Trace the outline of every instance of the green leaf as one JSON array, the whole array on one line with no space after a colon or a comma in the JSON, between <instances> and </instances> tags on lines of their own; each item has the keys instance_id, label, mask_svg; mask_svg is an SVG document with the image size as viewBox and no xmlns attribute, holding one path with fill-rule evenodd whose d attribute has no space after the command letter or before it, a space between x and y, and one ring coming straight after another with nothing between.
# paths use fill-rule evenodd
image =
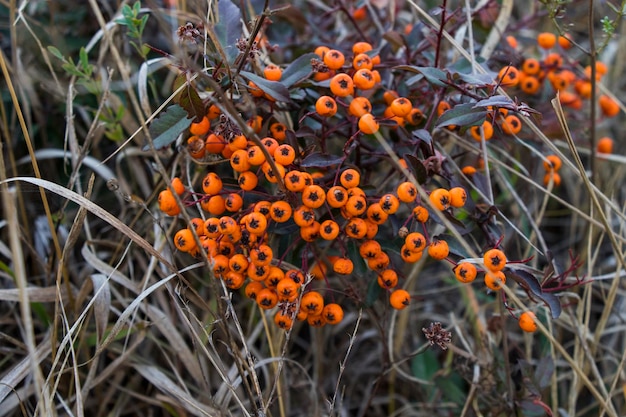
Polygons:
<instances>
[{"instance_id":1,"label":"green leaf","mask_svg":"<svg viewBox=\"0 0 626 417\"><path fill-rule=\"evenodd\" d=\"M280 81L285 87L289 88L296 83L306 78L311 74L312 70L311 59L319 59L318 55L314 53L307 53L297 58L286 68L284 70Z\"/></svg>"},{"instance_id":2,"label":"green leaf","mask_svg":"<svg viewBox=\"0 0 626 417\"><path fill-rule=\"evenodd\" d=\"M54 56L60 60L64 61L64 62L66 61L64 56L62 54L59 49L53 46L48 46L48 51Z\"/></svg>"},{"instance_id":3,"label":"green leaf","mask_svg":"<svg viewBox=\"0 0 626 417\"><path fill-rule=\"evenodd\" d=\"M406 65L402 65L392 68L397 69L404 70L420 74L422 74L430 84L441 87L445 87L446 85L445 80L446 82L448 78L446 73L440 69L432 67L425 67Z\"/></svg>"},{"instance_id":4,"label":"green leaf","mask_svg":"<svg viewBox=\"0 0 626 417\"><path fill-rule=\"evenodd\" d=\"M241 17L241 11L231 0L220 0L218 3L218 21L214 28L214 32L229 62L233 63L239 52L236 46L237 40L242 36Z\"/></svg>"},{"instance_id":5,"label":"green leaf","mask_svg":"<svg viewBox=\"0 0 626 417\"><path fill-rule=\"evenodd\" d=\"M366 297L364 305L366 307L371 307L376 301L379 297L382 289L378 284L377 279L370 279L368 284Z\"/></svg>"},{"instance_id":6,"label":"green leaf","mask_svg":"<svg viewBox=\"0 0 626 417\"><path fill-rule=\"evenodd\" d=\"M181 133L190 126L192 119L187 118L187 111L178 105L172 105L163 112L151 124L149 128L150 133L153 139L153 144L156 149L159 149L167 146L176 140ZM142 150L149 150L151 146L147 145Z\"/></svg>"},{"instance_id":7,"label":"green leaf","mask_svg":"<svg viewBox=\"0 0 626 417\"><path fill-rule=\"evenodd\" d=\"M474 103L463 103L455 106L451 109L444 112L437 121L436 126L441 127L452 125L455 125L464 127L482 124L481 123L485 120L487 112L485 109L475 107Z\"/></svg>"},{"instance_id":8,"label":"green leaf","mask_svg":"<svg viewBox=\"0 0 626 417\"><path fill-rule=\"evenodd\" d=\"M187 83L187 77L185 73L182 73L175 78L173 86L173 91L177 90L184 85L183 90L178 94L176 96L173 101L181 106L187 113L188 117L193 118L198 122L202 120L206 113L206 110L203 102L195 88L189 83Z\"/></svg>"},{"instance_id":9,"label":"green leaf","mask_svg":"<svg viewBox=\"0 0 626 417\"><path fill-rule=\"evenodd\" d=\"M265 93L266 93L276 100L284 102L290 102L289 92L285 85L280 82L270 81L255 74L250 72L245 71L241 71L241 75L251 81L259 88Z\"/></svg>"},{"instance_id":10,"label":"green leaf","mask_svg":"<svg viewBox=\"0 0 626 417\"><path fill-rule=\"evenodd\" d=\"M505 96L501 95L495 95L488 98L482 100L474 104L474 108L480 108L478 107L484 108L492 107L514 108L515 104L511 99Z\"/></svg>"}]
</instances>

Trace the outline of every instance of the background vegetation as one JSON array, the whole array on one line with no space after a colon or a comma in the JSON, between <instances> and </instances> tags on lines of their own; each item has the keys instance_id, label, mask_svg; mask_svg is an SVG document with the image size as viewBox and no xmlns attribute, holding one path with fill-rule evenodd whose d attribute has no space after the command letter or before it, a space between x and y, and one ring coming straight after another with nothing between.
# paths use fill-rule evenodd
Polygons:
<instances>
[{"instance_id":1,"label":"background vegetation","mask_svg":"<svg viewBox=\"0 0 626 417\"><path fill-rule=\"evenodd\" d=\"M578 416L626 416L624 244L626 240L624 132L624 3L573 0L501 1L235 1L53 2L4 0L0 2L1 36L0 247L0 415L251 415ZM213 277L209 262L174 249L174 234L203 213L193 202L208 171L220 173L228 187L235 187L233 170L211 157L194 158L186 145L193 113L202 115L211 103L219 103L223 115L241 130L255 115L263 115L262 138L271 120L285 122L305 157L325 146L307 165L329 179L338 167L332 154L362 170L362 186L373 197L407 177L395 164L406 157L408 173L426 189L459 185L467 189L473 206L438 216L430 207L429 231L451 245L450 263L424 257L415 264L404 264L398 255L402 218L383 224L379 232L400 277L399 285L411 294L411 306L395 311L353 244L344 248L355 263L355 272L348 278L331 273L312 284L343 305L344 317L338 325L315 328L298 321L288 333L274 325L273 315ZM316 97L328 93L328 84L311 80L310 58L291 67L297 78L283 89L271 84L258 84L269 97L252 98L245 86L270 63L285 67L322 44L350 54L354 42L369 41L381 58L379 87L370 95L381 131L356 141L360 154L342 154L344 144L359 128L347 115L337 125L314 115ZM565 68L585 80L585 67L602 61L608 71L595 83L595 68L587 74L591 97L575 108L570 101L559 104L555 88L546 81L535 95L498 84L497 72L508 65L520 67L526 58L544 59L547 52L537 45L537 33L564 34L575 46L557 50ZM479 259L486 248L500 246L512 262L503 292L488 291L481 281L462 285L451 268L460 258ZM308 246L293 236L298 230L277 227L272 241L279 259L307 271L318 258L340 254L338 247ZM474 104L491 96L493 106L508 108L522 119L523 129L518 135L505 135L497 125L491 141L472 139L469 128L485 121L489 109ZM426 117L415 125L398 128L382 114L386 89L410 98ZM157 196L176 177L181 177L189 193L181 215L168 216L158 209ZM544 181L546 155L560 156L560 183ZM527 309L538 315L537 332L522 332L516 318ZM618 114L611 118L596 102L600 94L610 96ZM436 114L435 103L446 100L458 108L443 119ZM597 153L601 136L613 138L613 153ZM438 340L422 330L441 322ZM270 184L262 190L274 199L279 191ZM473 177L462 172L468 165L478 170ZM183 117L173 112L174 102L185 110ZM386 158L385 165L364 155Z\"/></svg>"}]
</instances>

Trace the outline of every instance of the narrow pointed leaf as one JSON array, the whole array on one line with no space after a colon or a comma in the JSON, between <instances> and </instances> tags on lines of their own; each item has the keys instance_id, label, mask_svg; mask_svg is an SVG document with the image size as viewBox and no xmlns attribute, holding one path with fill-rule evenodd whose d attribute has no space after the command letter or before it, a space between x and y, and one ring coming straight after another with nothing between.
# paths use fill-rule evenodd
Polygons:
<instances>
[{"instance_id":1,"label":"narrow pointed leaf","mask_svg":"<svg viewBox=\"0 0 626 417\"><path fill-rule=\"evenodd\" d=\"M280 81L285 87L289 88L293 85L309 76L312 72L311 59L319 59L318 55L314 53L307 53L297 58L286 68L284 70Z\"/></svg>"},{"instance_id":2,"label":"narrow pointed leaf","mask_svg":"<svg viewBox=\"0 0 626 417\"><path fill-rule=\"evenodd\" d=\"M174 142L181 133L191 125L192 119L187 118L187 113L183 108L178 105L173 105L168 108L157 118L152 122L149 129L153 140L154 148L159 149L165 147ZM151 148L147 144L142 150L147 150Z\"/></svg>"},{"instance_id":3,"label":"narrow pointed leaf","mask_svg":"<svg viewBox=\"0 0 626 417\"><path fill-rule=\"evenodd\" d=\"M251 81L260 89L278 101L286 102L290 102L289 92L285 85L280 82L270 81L255 74L250 72L245 71L241 71L241 75Z\"/></svg>"}]
</instances>

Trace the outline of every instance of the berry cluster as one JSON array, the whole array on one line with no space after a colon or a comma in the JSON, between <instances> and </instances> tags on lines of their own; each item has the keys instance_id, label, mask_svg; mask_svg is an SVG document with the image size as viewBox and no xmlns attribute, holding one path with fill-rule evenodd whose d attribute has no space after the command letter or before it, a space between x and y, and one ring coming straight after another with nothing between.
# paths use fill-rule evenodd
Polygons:
<instances>
[{"instance_id":1,"label":"berry cluster","mask_svg":"<svg viewBox=\"0 0 626 417\"><path fill-rule=\"evenodd\" d=\"M275 323L283 329L291 328L294 320L306 320L312 327L339 323L345 315L337 297L360 299L350 287L366 272L376 277L375 284L386 293L391 307L401 310L411 303L411 295L398 284L403 277L403 265L418 262L426 252L431 260L449 262L459 283L470 283L481 275L487 288L496 292L505 286L507 258L499 246L500 239L491 239L483 259L469 259L452 252L445 237L429 233L434 210L450 220L465 212L469 192L443 168L443 158L423 139L435 120L443 119L446 112L465 106L468 98L458 92L429 102L429 85L421 80L413 95L402 96L382 80L380 71L390 72L370 43L358 42L351 46L351 54L320 45L312 55L311 70L294 99L304 104L297 124L291 121L288 109L271 89L283 79L283 69L271 63L264 66L262 75L240 87L249 93L259 109L248 121L248 130L243 130L221 111L220 98L213 98L203 119L190 125L187 147L190 157L199 162L210 162L211 169L202 179L200 192L186 188L178 177L159 196L159 209L173 217L181 212L173 193L178 194L186 206L198 205L204 213L174 235L175 248L196 257L206 252L213 274L233 290L241 289L264 310L276 309ZM577 106L567 95L573 89L582 101L589 74L575 77L556 52L547 53L558 41L543 33L537 39L544 56L542 60L526 58L520 68L508 64L491 83L481 86L487 95L499 85L531 95L536 94L546 81L560 94L564 106ZM476 141L490 140L498 132L516 136L523 127L515 106L486 105L481 118L461 127L451 123L438 125L450 131L465 132ZM374 137L380 139L392 135L391 146L401 154L417 146L424 158L395 159L375 146ZM560 158L552 154L544 159L545 181L559 185ZM454 87L476 102L479 98L462 79ZM284 258L296 250L301 263L295 265ZM469 178L477 172L477 167L465 166L461 170ZM286 234L291 236L287 247L276 242ZM421 180L410 180L406 172L415 173ZM435 80L440 84L451 83L453 78ZM609 115L602 103L607 100L600 97L600 107ZM442 187L442 179L455 186ZM603 141L603 152L612 149ZM562 50L568 46L559 40Z\"/></svg>"}]
</instances>

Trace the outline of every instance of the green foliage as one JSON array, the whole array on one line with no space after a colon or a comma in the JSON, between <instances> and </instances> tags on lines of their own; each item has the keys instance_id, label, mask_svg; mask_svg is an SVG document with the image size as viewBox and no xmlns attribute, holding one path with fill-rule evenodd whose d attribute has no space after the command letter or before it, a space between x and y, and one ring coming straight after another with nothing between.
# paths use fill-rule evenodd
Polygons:
<instances>
[{"instance_id":1,"label":"green foliage","mask_svg":"<svg viewBox=\"0 0 626 417\"><path fill-rule=\"evenodd\" d=\"M147 13L140 17L141 9L141 5L140 1L136 1L132 7L127 4L122 5L122 18L116 19L116 23L125 26L127 29L127 35L135 41L130 40L130 43L136 50L142 58L146 59L150 49L147 45L143 44L142 38L149 16Z\"/></svg>"}]
</instances>

